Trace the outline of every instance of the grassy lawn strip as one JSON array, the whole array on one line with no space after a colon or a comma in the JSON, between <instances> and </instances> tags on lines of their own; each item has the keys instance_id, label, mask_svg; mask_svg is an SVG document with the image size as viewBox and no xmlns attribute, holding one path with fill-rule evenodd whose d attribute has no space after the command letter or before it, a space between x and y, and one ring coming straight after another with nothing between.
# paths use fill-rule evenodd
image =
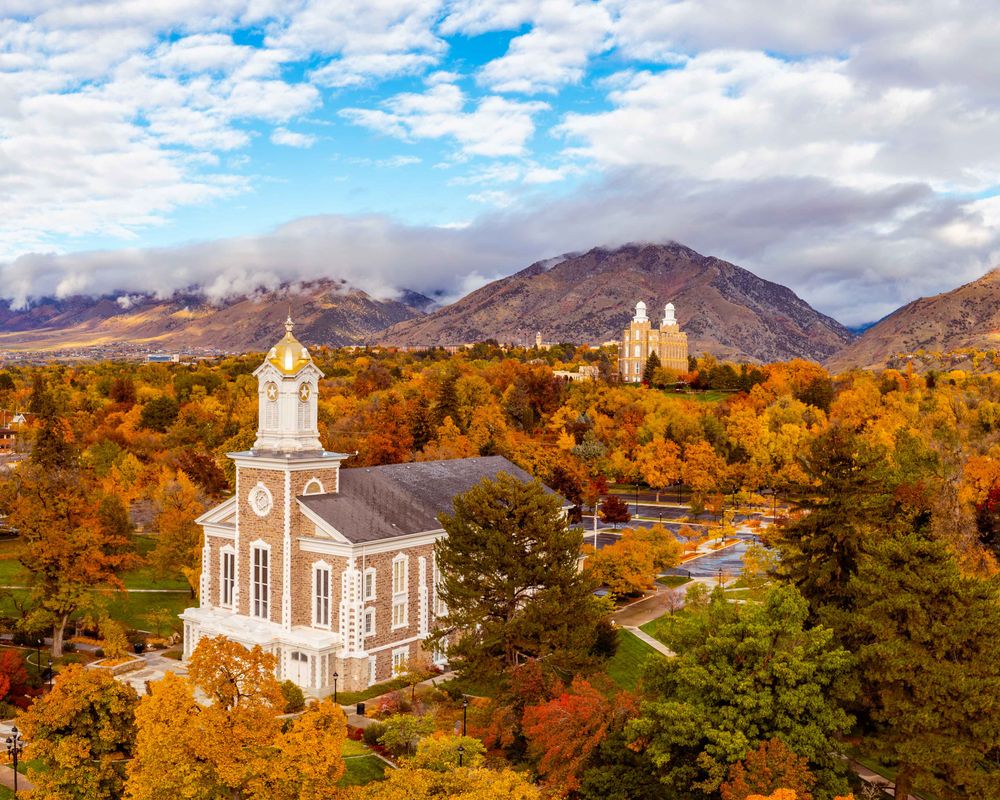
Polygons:
<instances>
[{"instance_id":1,"label":"grassy lawn strip","mask_svg":"<svg viewBox=\"0 0 1000 800\"><path fill-rule=\"evenodd\" d=\"M894 768L885 766L871 758L863 754L855 747L847 748L847 752L853 760L894 783L896 776L896 771ZM919 785L916 785L914 794L924 798L924 800L937 800L936 795L931 794L921 789Z\"/></svg>"},{"instance_id":2,"label":"grassy lawn strip","mask_svg":"<svg viewBox=\"0 0 1000 800\"><path fill-rule=\"evenodd\" d=\"M0 786L0 800L15 800L15 795L13 791L2 786Z\"/></svg>"},{"instance_id":3,"label":"grassy lawn strip","mask_svg":"<svg viewBox=\"0 0 1000 800\"><path fill-rule=\"evenodd\" d=\"M368 755L357 757L350 757L345 759L345 771L337 785L342 787L363 785L384 779L384 771L389 767L383 761L374 755Z\"/></svg>"},{"instance_id":4,"label":"grassy lawn strip","mask_svg":"<svg viewBox=\"0 0 1000 800\"><path fill-rule=\"evenodd\" d=\"M634 690L642 674L647 659L651 657L662 658L663 656L627 630L619 630L619 645L616 654L607 662L606 671L610 678L623 689Z\"/></svg>"},{"instance_id":5,"label":"grassy lawn strip","mask_svg":"<svg viewBox=\"0 0 1000 800\"><path fill-rule=\"evenodd\" d=\"M657 576L656 582L670 588L675 588L690 582L692 578L686 576L676 575Z\"/></svg>"},{"instance_id":6,"label":"grassy lawn strip","mask_svg":"<svg viewBox=\"0 0 1000 800\"><path fill-rule=\"evenodd\" d=\"M437 687L443 690L450 691L456 690L465 695L480 697L495 697L497 687L487 682L478 682L470 678L461 676L457 676L448 680L438 683Z\"/></svg>"}]
</instances>

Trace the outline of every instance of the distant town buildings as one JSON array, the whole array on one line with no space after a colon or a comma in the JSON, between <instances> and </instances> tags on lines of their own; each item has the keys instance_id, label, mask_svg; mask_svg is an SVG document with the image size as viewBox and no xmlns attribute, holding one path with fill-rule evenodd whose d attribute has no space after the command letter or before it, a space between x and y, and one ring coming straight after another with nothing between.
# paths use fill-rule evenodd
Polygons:
<instances>
[{"instance_id":1,"label":"distant town buildings","mask_svg":"<svg viewBox=\"0 0 1000 800\"><path fill-rule=\"evenodd\" d=\"M599 377L599 367L590 365L580 365L577 371L561 370L553 370L554 377L575 382L590 382L597 381Z\"/></svg>"},{"instance_id":2,"label":"distant town buildings","mask_svg":"<svg viewBox=\"0 0 1000 800\"><path fill-rule=\"evenodd\" d=\"M640 382L650 354L655 353L663 367L682 372L688 371L688 352L687 335L680 330L675 317L673 304L667 302L659 328L654 328L646 313L646 304L640 300L636 305L635 315L629 325L624 329L619 352L619 373L624 382Z\"/></svg>"},{"instance_id":3,"label":"distant town buildings","mask_svg":"<svg viewBox=\"0 0 1000 800\"><path fill-rule=\"evenodd\" d=\"M0 428L0 456L13 455L16 451L17 432L12 428L8 427Z\"/></svg>"}]
</instances>

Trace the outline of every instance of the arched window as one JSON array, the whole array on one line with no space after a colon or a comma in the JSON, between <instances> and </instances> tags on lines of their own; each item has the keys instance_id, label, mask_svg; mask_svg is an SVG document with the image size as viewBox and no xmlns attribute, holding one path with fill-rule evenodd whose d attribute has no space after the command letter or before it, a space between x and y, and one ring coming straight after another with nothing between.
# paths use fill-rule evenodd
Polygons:
<instances>
[{"instance_id":1,"label":"arched window","mask_svg":"<svg viewBox=\"0 0 1000 800\"><path fill-rule=\"evenodd\" d=\"M321 494L325 493L324 487L318 478L311 478L306 484L303 490L303 495L308 495Z\"/></svg>"}]
</instances>

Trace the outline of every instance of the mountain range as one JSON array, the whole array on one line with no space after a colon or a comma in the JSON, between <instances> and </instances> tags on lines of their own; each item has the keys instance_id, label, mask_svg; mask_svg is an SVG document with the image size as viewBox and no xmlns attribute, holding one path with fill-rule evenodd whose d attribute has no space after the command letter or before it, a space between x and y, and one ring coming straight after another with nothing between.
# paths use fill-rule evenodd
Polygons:
<instances>
[{"instance_id":1,"label":"mountain range","mask_svg":"<svg viewBox=\"0 0 1000 800\"><path fill-rule=\"evenodd\" d=\"M946 353L969 348L983 351L1000 349L1000 267L982 277L948 292L912 301L873 325L852 343L828 359L827 366L836 371L857 367L864 368L881 367L898 355L926 351Z\"/></svg>"},{"instance_id":2,"label":"mountain range","mask_svg":"<svg viewBox=\"0 0 1000 800\"><path fill-rule=\"evenodd\" d=\"M299 284L215 303L196 290L177 293L167 299L148 295L79 296L62 299L43 299L23 309L0 308L0 350L30 350L41 351L103 346L125 341L152 349L207 349L232 353L270 348L288 312L296 320L296 334L305 342L337 346L361 343L393 324L424 313L433 301L415 292L405 292L396 300L378 300L341 282L326 280Z\"/></svg>"},{"instance_id":3,"label":"mountain range","mask_svg":"<svg viewBox=\"0 0 1000 800\"><path fill-rule=\"evenodd\" d=\"M640 299L647 303L651 320L658 321L666 302L673 302L681 329L687 332L691 354L711 353L720 358L765 361L805 358L822 361L854 339L844 326L812 308L788 288L760 278L746 270L717 258L704 256L680 244L632 244L615 249L596 248L581 254L570 254L534 264L508 277L492 282L443 309L393 325L377 338L381 343L410 346L453 345L491 338L507 342L533 342L537 331L548 342L600 342L619 338Z\"/></svg>"},{"instance_id":4,"label":"mountain range","mask_svg":"<svg viewBox=\"0 0 1000 800\"><path fill-rule=\"evenodd\" d=\"M650 318L656 323L666 302L673 302L692 354L710 353L720 358L763 362L801 358L823 362L834 371L896 363L901 355L921 350L947 353L964 348L997 349L1000 344L1000 270L937 297L917 299L873 325L851 330L816 310L788 288L763 279L738 266L675 243L599 248L540 261L437 309L429 297L404 289L393 299L376 298L335 278L299 283L216 302L195 288L166 297L118 293L97 297L45 298L15 310L0 304L0 351L50 351L128 345L151 350L238 352L267 349L289 310L296 322L296 335L306 344L348 345L379 344L413 347L455 345L484 340L531 344L539 332L545 342L598 343L619 338L639 299L646 302Z\"/></svg>"}]
</instances>

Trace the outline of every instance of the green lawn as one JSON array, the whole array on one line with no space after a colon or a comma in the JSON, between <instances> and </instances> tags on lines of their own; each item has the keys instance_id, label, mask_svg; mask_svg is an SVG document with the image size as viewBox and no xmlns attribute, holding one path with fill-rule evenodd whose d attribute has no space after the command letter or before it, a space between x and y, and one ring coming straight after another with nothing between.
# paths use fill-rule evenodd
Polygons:
<instances>
[{"instance_id":1,"label":"green lawn","mask_svg":"<svg viewBox=\"0 0 1000 800\"><path fill-rule=\"evenodd\" d=\"M342 748L342 754L345 759L346 770L338 785L343 786L363 785L383 778L383 774L387 766L383 761L373 754L369 748L361 741L346 739Z\"/></svg>"},{"instance_id":2,"label":"green lawn","mask_svg":"<svg viewBox=\"0 0 1000 800\"><path fill-rule=\"evenodd\" d=\"M345 759L345 773L337 784L342 787L363 785L384 779L384 773L388 766L380 759L372 754L367 756L355 757Z\"/></svg>"},{"instance_id":3,"label":"green lawn","mask_svg":"<svg viewBox=\"0 0 1000 800\"><path fill-rule=\"evenodd\" d=\"M631 690L635 689L642 674L647 658L660 658L664 657L633 634L626 630L619 630L619 645L615 656L608 661L606 668L607 673L614 682L624 689Z\"/></svg>"},{"instance_id":4,"label":"green lawn","mask_svg":"<svg viewBox=\"0 0 1000 800\"><path fill-rule=\"evenodd\" d=\"M692 578L686 576L676 575L657 576L656 582L670 588L675 588L690 582Z\"/></svg>"},{"instance_id":5,"label":"green lawn","mask_svg":"<svg viewBox=\"0 0 1000 800\"><path fill-rule=\"evenodd\" d=\"M339 704L348 705L352 705L408 686L408 681L404 678L398 678L370 686L363 690L352 692L346 692L342 691L338 692L337 700Z\"/></svg>"},{"instance_id":6,"label":"green lawn","mask_svg":"<svg viewBox=\"0 0 1000 800\"><path fill-rule=\"evenodd\" d=\"M444 682L438 682L437 687L443 690L456 690L466 695L477 697L495 697L497 690L496 684L489 682L475 681L467 677L457 676Z\"/></svg>"},{"instance_id":7,"label":"green lawn","mask_svg":"<svg viewBox=\"0 0 1000 800\"><path fill-rule=\"evenodd\" d=\"M0 786L0 800L16 800L14 792L6 787Z\"/></svg>"}]
</instances>

